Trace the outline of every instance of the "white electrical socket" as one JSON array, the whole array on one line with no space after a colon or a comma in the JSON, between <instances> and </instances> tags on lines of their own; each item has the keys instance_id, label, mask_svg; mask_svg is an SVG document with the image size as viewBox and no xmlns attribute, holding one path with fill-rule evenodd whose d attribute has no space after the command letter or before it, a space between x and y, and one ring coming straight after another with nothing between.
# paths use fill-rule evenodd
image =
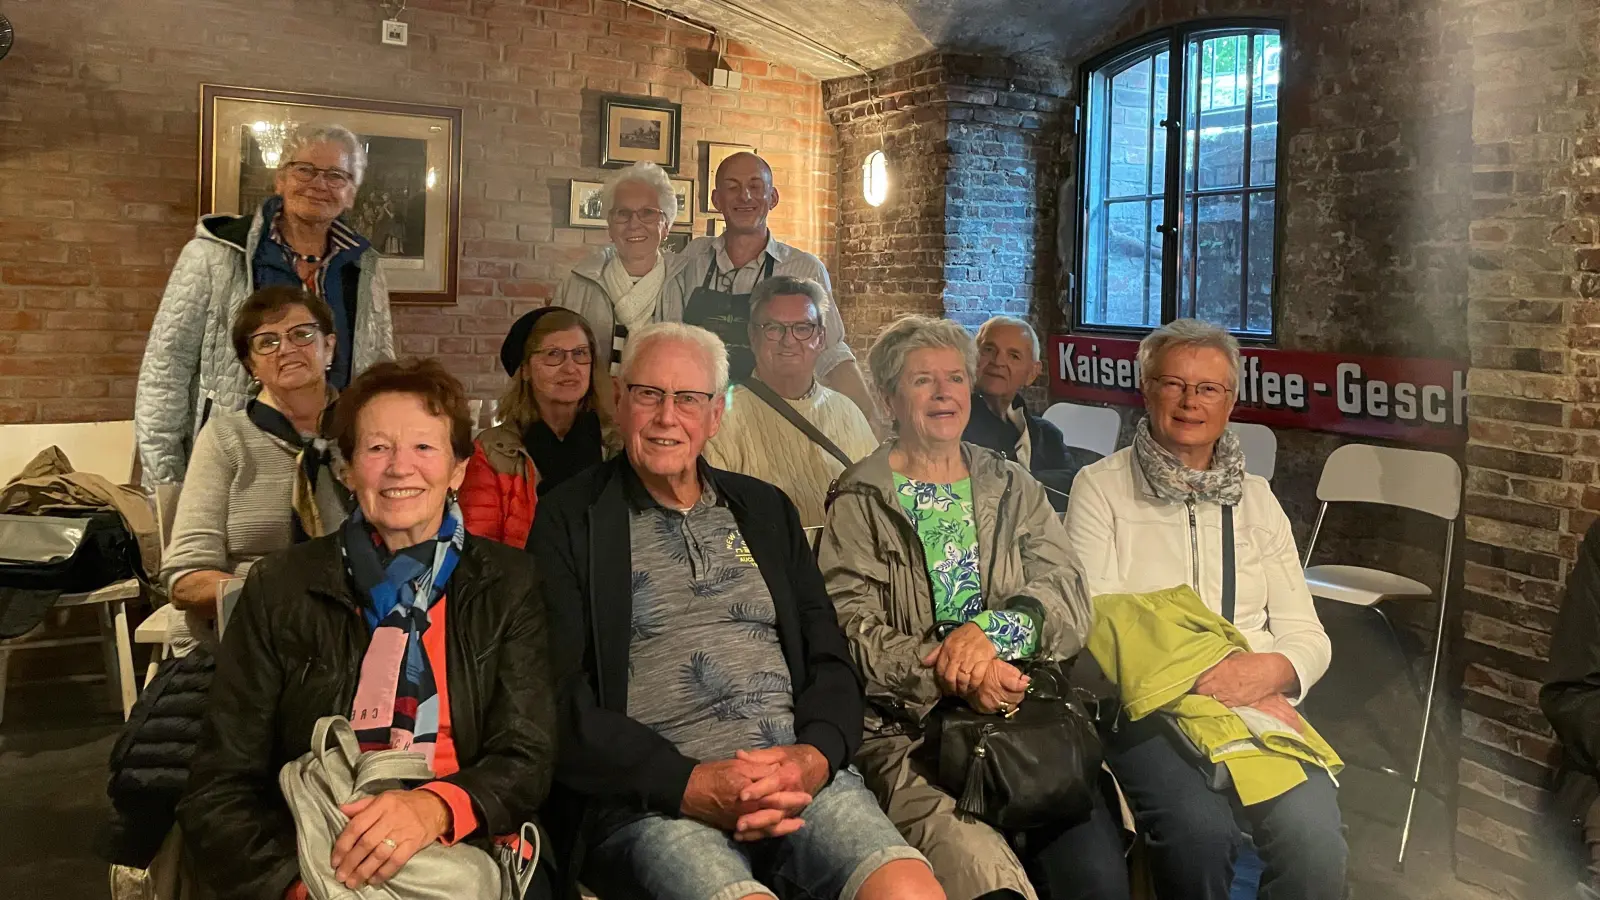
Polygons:
<instances>
[{"instance_id":1,"label":"white electrical socket","mask_svg":"<svg viewBox=\"0 0 1600 900\"><path fill-rule=\"evenodd\" d=\"M742 88L742 73L732 70L717 67L713 72L712 86L719 89L738 90Z\"/></svg>"},{"instance_id":2,"label":"white electrical socket","mask_svg":"<svg viewBox=\"0 0 1600 900\"><path fill-rule=\"evenodd\" d=\"M382 21L381 42L387 45L404 46L408 45L408 24L395 18Z\"/></svg>"}]
</instances>

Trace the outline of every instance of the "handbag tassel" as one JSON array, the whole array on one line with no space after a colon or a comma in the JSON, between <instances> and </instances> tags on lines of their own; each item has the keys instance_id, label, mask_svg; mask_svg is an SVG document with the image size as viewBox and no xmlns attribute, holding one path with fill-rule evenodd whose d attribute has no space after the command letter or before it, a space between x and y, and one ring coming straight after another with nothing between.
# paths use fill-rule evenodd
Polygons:
<instances>
[{"instance_id":1,"label":"handbag tassel","mask_svg":"<svg viewBox=\"0 0 1600 900\"><path fill-rule=\"evenodd\" d=\"M987 811L984 796L984 761L987 754L986 742L991 728L985 727L974 746L968 761L964 787L957 804L957 811L976 818L984 816Z\"/></svg>"}]
</instances>

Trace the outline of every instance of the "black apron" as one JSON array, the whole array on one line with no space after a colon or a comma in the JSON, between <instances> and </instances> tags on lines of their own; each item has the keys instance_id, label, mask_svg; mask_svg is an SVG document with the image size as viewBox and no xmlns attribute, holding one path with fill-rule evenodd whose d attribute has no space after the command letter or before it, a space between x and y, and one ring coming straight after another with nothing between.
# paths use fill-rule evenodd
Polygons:
<instances>
[{"instance_id":1,"label":"black apron","mask_svg":"<svg viewBox=\"0 0 1600 900\"><path fill-rule=\"evenodd\" d=\"M736 294L713 289L712 284L721 274L714 255L703 283L692 291L684 308L683 322L702 327L717 335L726 345L729 364L729 376L732 383L740 383L754 371L754 356L749 344L750 293ZM768 254L763 268L755 283L772 277L775 259Z\"/></svg>"}]
</instances>

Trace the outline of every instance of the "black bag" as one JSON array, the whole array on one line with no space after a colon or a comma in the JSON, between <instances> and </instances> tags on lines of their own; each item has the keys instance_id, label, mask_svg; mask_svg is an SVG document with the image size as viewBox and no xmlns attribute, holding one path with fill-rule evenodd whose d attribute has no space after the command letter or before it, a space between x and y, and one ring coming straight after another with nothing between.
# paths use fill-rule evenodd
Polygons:
<instances>
[{"instance_id":1,"label":"black bag","mask_svg":"<svg viewBox=\"0 0 1600 900\"><path fill-rule=\"evenodd\" d=\"M1052 823L1084 821L1090 816L1103 754L1099 738L1091 718L1069 684L1065 663L1047 662L1024 668L1031 680L1024 700L1008 713L982 714L958 700L945 701L930 714L925 746L934 757L937 784L957 797L957 810L1005 832L1017 832Z\"/></svg>"},{"instance_id":2,"label":"black bag","mask_svg":"<svg viewBox=\"0 0 1600 900\"><path fill-rule=\"evenodd\" d=\"M103 511L85 517L0 515L0 587L79 593L96 590L117 581L133 577L139 568L137 543L115 511Z\"/></svg>"}]
</instances>

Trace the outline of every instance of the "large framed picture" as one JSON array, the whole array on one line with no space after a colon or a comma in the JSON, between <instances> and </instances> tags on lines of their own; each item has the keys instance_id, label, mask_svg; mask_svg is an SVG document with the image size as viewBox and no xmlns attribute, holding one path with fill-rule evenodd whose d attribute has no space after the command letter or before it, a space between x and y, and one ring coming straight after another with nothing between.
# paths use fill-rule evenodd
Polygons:
<instances>
[{"instance_id":1,"label":"large framed picture","mask_svg":"<svg viewBox=\"0 0 1600 900\"><path fill-rule=\"evenodd\" d=\"M583 228L607 228L608 223L604 213L602 198L603 182L572 179L569 186L569 199L568 222L569 226Z\"/></svg>"},{"instance_id":2,"label":"large framed picture","mask_svg":"<svg viewBox=\"0 0 1600 900\"><path fill-rule=\"evenodd\" d=\"M711 202L711 194L715 187L716 174L723 161L740 152L757 153L757 148L748 145L714 142L702 142L703 151L701 155L706 168L702 176L702 188L700 196L700 211L705 215L720 215Z\"/></svg>"},{"instance_id":3,"label":"large framed picture","mask_svg":"<svg viewBox=\"0 0 1600 900\"><path fill-rule=\"evenodd\" d=\"M251 214L274 192L274 181L288 137L301 127L339 125L351 130L365 145L369 161L354 204L343 218L380 252L393 303L453 304L456 300L459 251L462 109L456 108L205 84L201 85L199 207L203 213Z\"/></svg>"},{"instance_id":4,"label":"large framed picture","mask_svg":"<svg viewBox=\"0 0 1600 900\"><path fill-rule=\"evenodd\" d=\"M600 110L601 164L606 167L622 167L638 161L654 162L671 174L678 171L682 118L681 105L653 98L611 95L602 97Z\"/></svg>"}]
</instances>

